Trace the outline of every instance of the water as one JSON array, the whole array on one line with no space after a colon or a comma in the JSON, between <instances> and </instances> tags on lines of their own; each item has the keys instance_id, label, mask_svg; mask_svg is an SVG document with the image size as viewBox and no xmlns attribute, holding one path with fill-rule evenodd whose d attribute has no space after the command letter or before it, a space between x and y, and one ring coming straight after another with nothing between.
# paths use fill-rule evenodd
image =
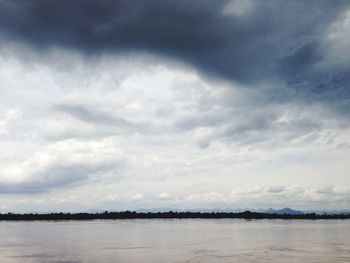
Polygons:
<instances>
[{"instance_id":1,"label":"water","mask_svg":"<svg viewBox=\"0 0 350 263\"><path fill-rule=\"evenodd\" d=\"M143 263L148 262L286 262L350 262L350 221L332 220L327 221L287 220L254 220L250 221L234 219L204 220L196 219L179 220L112 220L43 222L0 222L0 262L13 263L17 262L36 263L44 263L117 262Z\"/></svg>"}]
</instances>

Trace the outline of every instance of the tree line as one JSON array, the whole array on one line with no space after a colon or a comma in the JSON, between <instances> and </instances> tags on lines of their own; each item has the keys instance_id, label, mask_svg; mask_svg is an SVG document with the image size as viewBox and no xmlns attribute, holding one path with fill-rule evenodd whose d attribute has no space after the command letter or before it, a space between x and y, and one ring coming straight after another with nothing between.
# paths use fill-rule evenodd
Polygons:
<instances>
[{"instance_id":1,"label":"tree line","mask_svg":"<svg viewBox=\"0 0 350 263\"><path fill-rule=\"evenodd\" d=\"M350 214L318 214L314 213L296 214L274 214L254 212L247 211L238 213L230 212L175 212L171 211L167 212L138 212L132 211L110 212L107 211L102 213L45 213L47 214L31 213L22 214L12 213L0 214L0 220L9 220L13 221L20 220L82 220L109 219L192 219L223 219L227 218L238 219L309 219L313 220L320 219L350 219Z\"/></svg>"}]
</instances>

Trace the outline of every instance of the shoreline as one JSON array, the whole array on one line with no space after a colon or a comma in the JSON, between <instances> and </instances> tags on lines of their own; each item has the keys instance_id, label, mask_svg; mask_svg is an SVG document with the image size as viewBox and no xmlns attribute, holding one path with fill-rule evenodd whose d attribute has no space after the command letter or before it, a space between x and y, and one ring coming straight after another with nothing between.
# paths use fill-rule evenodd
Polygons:
<instances>
[{"instance_id":1,"label":"shoreline","mask_svg":"<svg viewBox=\"0 0 350 263\"><path fill-rule=\"evenodd\" d=\"M319 220L350 219L350 214L317 214L313 213L297 214L273 214L253 212L247 211L238 213L214 212L210 213L206 212L171 212L173 211L165 212L136 212L132 211L112 212L106 212L100 213L47 213L43 214L35 213L18 214L12 213L0 214L0 221L49 221L72 220L76 221L85 220L97 220L101 219L105 220L122 219L278 219L309 220Z\"/></svg>"}]
</instances>

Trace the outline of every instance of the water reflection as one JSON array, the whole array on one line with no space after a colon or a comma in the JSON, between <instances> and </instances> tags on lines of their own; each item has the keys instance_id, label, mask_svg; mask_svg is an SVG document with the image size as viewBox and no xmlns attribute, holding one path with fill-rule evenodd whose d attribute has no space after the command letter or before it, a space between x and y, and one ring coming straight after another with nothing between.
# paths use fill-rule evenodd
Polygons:
<instances>
[{"instance_id":1,"label":"water reflection","mask_svg":"<svg viewBox=\"0 0 350 263\"><path fill-rule=\"evenodd\" d=\"M42 222L0 222L0 255L1 261L9 263L22 262L48 263L108 262L254 262L350 262L350 221L342 220L313 221L301 220L255 220L249 221L233 219L205 220L196 219L184 220L137 220Z\"/></svg>"}]
</instances>

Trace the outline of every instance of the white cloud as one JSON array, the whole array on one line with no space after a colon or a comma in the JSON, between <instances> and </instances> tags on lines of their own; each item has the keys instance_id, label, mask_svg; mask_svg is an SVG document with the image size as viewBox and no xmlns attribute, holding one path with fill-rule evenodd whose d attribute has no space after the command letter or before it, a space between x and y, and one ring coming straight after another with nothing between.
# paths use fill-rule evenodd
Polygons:
<instances>
[{"instance_id":1,"label":"white cloud","mask_svg":"<svg viewBox=\"0 0 350 263\"><path fill-rule=\"evenodd\" d=\"M242 16L250 12L254 7L254 0L230 0L225 6L223 12L224 15L231 15Z\"/></svg>"},{"instance_id":2,"label":"white cloud","mask_svg":"<svg viewBox=\"0 0 350 263\"><path fill-rule=\"evenodd\" d=\"M345 10L335 22L333 22L326 32L326 38L325 40L327 52L325 53L330 56L329 58L333 65L340 66L348 65L350 62L350 52L349 48L350 44L350 10Z\"/></svg>"},{"instance_id":3,"label":"white cloud","mask_svg":"<svg viewBox=\"0 0 350 263\"><path fill-rule=\"evenodd\" d=\"M137 201L139 201L143 199L143 195L140 193L138 193L132 196L132 200Z\"/></svg>"},{"instance_id":4,"label":"white cloud","mask_svg":"<svg viewBox=\"0 0 350 263\"><path fill-rule=\"evenodd\" d=\"M160 199L163 200L167 200L171 199L171 197L168 193L164 192L158 195L159 200Z\"/></svg>"}]
</instances>

